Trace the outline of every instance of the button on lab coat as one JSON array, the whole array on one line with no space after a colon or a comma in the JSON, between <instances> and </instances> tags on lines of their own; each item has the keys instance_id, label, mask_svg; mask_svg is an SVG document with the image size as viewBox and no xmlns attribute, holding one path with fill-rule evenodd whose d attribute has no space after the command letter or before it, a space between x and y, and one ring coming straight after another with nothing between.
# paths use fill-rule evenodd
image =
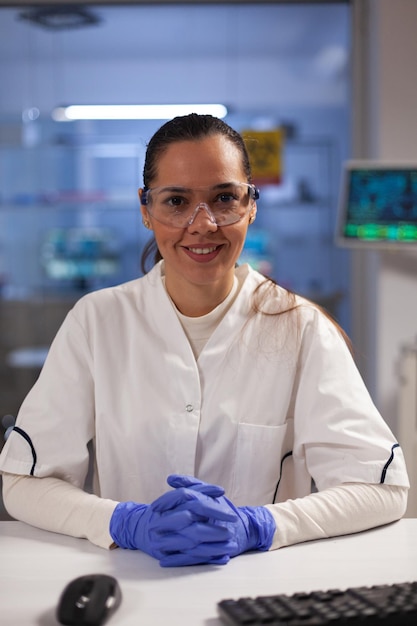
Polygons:
<instances>
[{"instance_id":1,"label":"button on lab coat","mask_svg":"<svg viewBox=\"0 0 417 626\"><path fill-rule=\"evenodd\" d=\"M237 297L196 360L161 278L162 262L143 278L84 296L69 313L51 347L39 379L23 403L17 424L21 432L12 432L1 455L0 470L43 477L51 474L82 487L87 473L89 440L93 440L95 473L94 491L105 498L149 502L167 490L166 478L169 473L189 474L225 487L227 496L237 505L259 505L309 494L312 481L319 490L345 482L364 482L408 485L403 456L392 434L372 402L345 343L335 326L313 305L299 298L296 310L275 316L252 312L253 291L265 278L245 264L236 270L242 285ZM270 313L287 308L286 291L278 287L268 297L266 307Z\"/></svg>"}]
</instances>

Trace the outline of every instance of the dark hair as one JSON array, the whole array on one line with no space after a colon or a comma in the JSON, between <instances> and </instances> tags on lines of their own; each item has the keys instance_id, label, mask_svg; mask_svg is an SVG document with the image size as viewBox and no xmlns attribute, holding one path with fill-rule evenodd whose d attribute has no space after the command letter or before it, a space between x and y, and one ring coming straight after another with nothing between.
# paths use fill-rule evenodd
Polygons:
<instances>
[{"instance_id":1,"label":"dark hair","mask_svg":"<svg viewBox=\"0 0 417 626\"><path fill-rule=\"evenodd\" d=\"M196 141L217 135L221 135L229 139L237 148L241 155L243 168L248 182L251 182L251 168L248 153L242 136L222 120L210 115L201 115L193 113L185 116L176 117L162 125L156 132L148 143L143 171L143 182L145 187L151 187L153 180L157 177L158 160L171 144L183 141ZM147 265L151 258L154 265L162 258L153 237L146 245L143 251L141 261L141 268L144 273L148 272Z\"/></svg>"}]
</instances>

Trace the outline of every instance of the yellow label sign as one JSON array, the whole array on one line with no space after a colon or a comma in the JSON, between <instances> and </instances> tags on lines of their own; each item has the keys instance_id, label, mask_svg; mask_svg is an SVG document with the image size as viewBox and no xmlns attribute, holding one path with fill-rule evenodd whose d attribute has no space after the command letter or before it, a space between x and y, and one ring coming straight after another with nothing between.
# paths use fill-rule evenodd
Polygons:
<instances>
[{"instance_id":1,"label":"yellow label sign","mask_svg":"<svg viewBox=\"0 0 417 626\"><path fill-rule=\"evenodd\" d=\"M281 182L282 178L282 162L283 132L280 128L272 131L265 131L245 130L241 133L248 151L251 164L254 183L259 185L266 184L277 184Z\"/></svg>"}]
</instances>

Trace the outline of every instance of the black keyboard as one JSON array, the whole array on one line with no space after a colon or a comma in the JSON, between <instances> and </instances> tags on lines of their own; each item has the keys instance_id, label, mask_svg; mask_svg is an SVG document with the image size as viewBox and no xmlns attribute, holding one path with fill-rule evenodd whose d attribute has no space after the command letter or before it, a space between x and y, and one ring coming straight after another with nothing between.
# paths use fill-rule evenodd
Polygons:
<instances>
[{"instance_id":1,"label":"black keyboard","mask_svg":"<svg viewBox=\"0 0 417 626\"><path fill-rule=\"evenodd\" d=\"M226 599L218 603L218 612L223 622L233 626L258 626L262 625L275 626L328 626L337 624L363 626L417 626L417 582L408 583L351 588L345 590L335 589L288 595L282 594L250 598Z\"/></svg>"}]
</instances>

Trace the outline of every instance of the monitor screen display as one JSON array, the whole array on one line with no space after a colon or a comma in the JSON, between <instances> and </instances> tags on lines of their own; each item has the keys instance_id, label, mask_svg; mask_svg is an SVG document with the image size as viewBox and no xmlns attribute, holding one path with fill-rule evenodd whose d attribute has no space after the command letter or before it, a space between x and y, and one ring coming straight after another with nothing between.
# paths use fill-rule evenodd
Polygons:
<instances>
[{"instance_id":1,"label":"monitor screen display","mask_svg":"<svg viewBox=\"0 0 417 626\"><path fill-rule=\"evenodd\" d=\"M417 244L417 164L411 165L365 161L350 161L345 164L342 179L339 203L336 240L338 244L350 246L404 246L408 244Z\"/></svg>"}]
</instances>

